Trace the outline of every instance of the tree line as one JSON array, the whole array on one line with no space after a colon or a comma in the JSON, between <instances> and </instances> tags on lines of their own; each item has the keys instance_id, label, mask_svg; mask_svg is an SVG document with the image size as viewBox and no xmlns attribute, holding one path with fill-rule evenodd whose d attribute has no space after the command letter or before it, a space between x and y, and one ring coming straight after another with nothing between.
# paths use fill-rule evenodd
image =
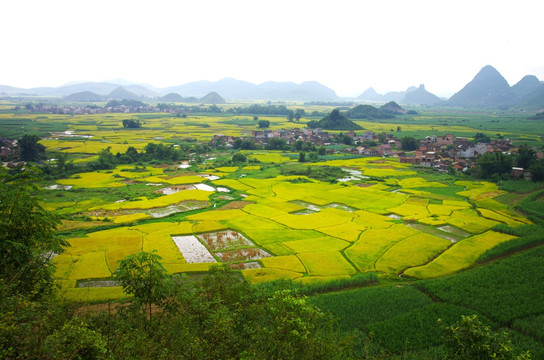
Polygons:
<instances>
[{"instance_id":1,"label":"tree line","mask_svg":"<svg viewBox=\"0 0 544 360\"><path fill-rule=\"evenodd\" d=\"M533 182L544 181L544 159L538 159L535 150L534 150L525 144L519 147L517 154L509 154L498 152L485 153L477 158L477 176L486 179L491 179L496 181L509 179L511 177L512 167L518 167L531 172Z\"/></svg>"}]
</instances>

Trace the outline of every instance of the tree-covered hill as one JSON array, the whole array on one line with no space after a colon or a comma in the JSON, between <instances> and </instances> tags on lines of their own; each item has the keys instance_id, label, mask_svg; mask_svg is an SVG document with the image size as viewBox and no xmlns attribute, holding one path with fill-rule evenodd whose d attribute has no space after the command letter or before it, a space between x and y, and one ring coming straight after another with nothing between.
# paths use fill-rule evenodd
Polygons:
<instances>
[{"instance_id":1,"label":"tree-covered hill","mask_svg":"<svg viewBox=\"0 0 544 360\"><path fill-rule=\"evenodd\" d=\"M311 121L308 123L308 127L313 128L320 128L328 130L358 130L362 129L362 127L350 120L337 109L334 109L330 114L318 121Z\"/></svg>"}]
</instances>

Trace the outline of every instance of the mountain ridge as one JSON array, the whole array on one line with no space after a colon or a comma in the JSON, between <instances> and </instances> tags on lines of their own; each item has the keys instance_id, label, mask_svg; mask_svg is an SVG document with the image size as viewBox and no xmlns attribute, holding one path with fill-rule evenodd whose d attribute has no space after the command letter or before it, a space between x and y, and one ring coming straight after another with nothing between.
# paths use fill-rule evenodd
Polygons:
<instances>
[{"instance_id":1,"label":"mountain ridge","mask_svg":"<svg viewBox=\"0 0 544 360\"><path fill-rule=\"evenodd\" d=\"M478 72L474 78L448 100L448 104L454 106L490 108L497 107L511 107L515 102L515 95L505 78L491 65L486 65Z\"/></svg>"},{"instance_id":2,"label":"mountain ridge","mask_svg":"<svg viewBox=\"0 0 544 360\"><path fill-rule=\"evenodd\" d=\"M331 89L316 81L306 81L299 84L292 82L269 81L257 84L229 77L216 81L201 80L174 86L159 88L150 85L119 79L110 80L110 82L70 82L58 87L37 87L27 89L0 84L0 95L15 96L40 96L63 97L68 100L108 98L152 99L160 100L163 96L174 93L184 98L201 99L214 92L220 94L221 100L255 100L325 102L330 103L353 100L340 97ZM423 84L418 87L412 86L403 91L392 91L382 95L370 87L358 96L355 100L366 102L395 102L409 105L474 107L478 108L504 108L517 107L526 110L541 109L544 102L543 82L533 75L527 75L511 87L504 77L490 65L485 65L470 82L448 99L442 99L426 90ZM123 93L111 93L120 88L124 89Z\"/></svg>"},{"instance_id":3,"label":"mountain ridge","mask_svg":"<svg viewBox=\"0 0 544 360\"><path fill-rule=\"evenodd\" d=\"M292 101L336 101L341 100L333 90L315 81L306 81L299 84L292 82L281 82L269 81L258 85L245 81L232 78L225 78L214 82L203 80L159 89L153 87L149 88L142 84L137 84L119 80L115 83L105 82L84 82L56 87L44 87L24 89L0 84L0 94L10 95L53 96L65 97L75 93L90 92L102 96L108 96L117 89L121 88L130 93L131 97L159 98L170 93L176 93L183 97L194 97L201 98L213 92L220 94L224 98L236 100L269 100Z\"/></svg>"}]
</instances>

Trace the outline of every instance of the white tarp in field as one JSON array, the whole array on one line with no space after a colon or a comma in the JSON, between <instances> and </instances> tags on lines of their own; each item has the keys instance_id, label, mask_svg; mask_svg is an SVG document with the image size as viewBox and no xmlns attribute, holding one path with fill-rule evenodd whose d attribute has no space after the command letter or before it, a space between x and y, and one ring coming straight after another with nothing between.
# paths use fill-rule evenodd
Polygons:
<instances>
[{"instance_id":1,"label":"white tarp in field","mask_svg":"<svg viewBox=\"0 0 544 360\"><path fill-rule=\"evenodd\" d=\"M216 262L216 260L203 244L193 235L187 236L176 236L172 237L173 240L185 259L187 263L207 263Z\"/></svg>"}]
</instances>

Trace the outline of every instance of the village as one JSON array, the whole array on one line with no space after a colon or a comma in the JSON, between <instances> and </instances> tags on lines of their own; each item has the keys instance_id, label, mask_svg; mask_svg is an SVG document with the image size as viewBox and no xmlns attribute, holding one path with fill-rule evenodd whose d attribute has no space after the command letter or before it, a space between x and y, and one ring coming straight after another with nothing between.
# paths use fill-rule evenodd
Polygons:
<instances>
[{"instance_id":1,"label":"village","mask_svg":"<svg viewBox=\"0 0 544 360\"><path fill-rule=\"evenodd\" d=\"M417 141L418 145L415 150L410 151L403 149L402 142L395 134L379 133L368 131L361 134L350 131L340 135L330 134L322 129L297 128L293 129L269 130L252 130L250 136L239 137L216 134L210 142L212 149L222 143L226 148L235 148L235 142L239 139L255 143L257 147L266 148L273 138L284 141L286 145L292 145L296 142L310 143L316 146L326 146L326 154L341 153L349 153L356 156L367 157L389 157L398 158L400 163L408 163L418 166L432 168L437 171L444 172L453 170L465 172L476 165L476 158L486 153L498 152L507 154L516 153L517 149L510 139L499 139L486 142L475 142L465 137L457 137L452 133L441 136L431 135ZM531 174L525 169L513 167L511 176L531 180ZM351 145L339 148L330 146L345 143L345 137L349 137ZM544 154L541 150L536 153L539 159L544 158Z\"/></svg>"}]
</instances>

